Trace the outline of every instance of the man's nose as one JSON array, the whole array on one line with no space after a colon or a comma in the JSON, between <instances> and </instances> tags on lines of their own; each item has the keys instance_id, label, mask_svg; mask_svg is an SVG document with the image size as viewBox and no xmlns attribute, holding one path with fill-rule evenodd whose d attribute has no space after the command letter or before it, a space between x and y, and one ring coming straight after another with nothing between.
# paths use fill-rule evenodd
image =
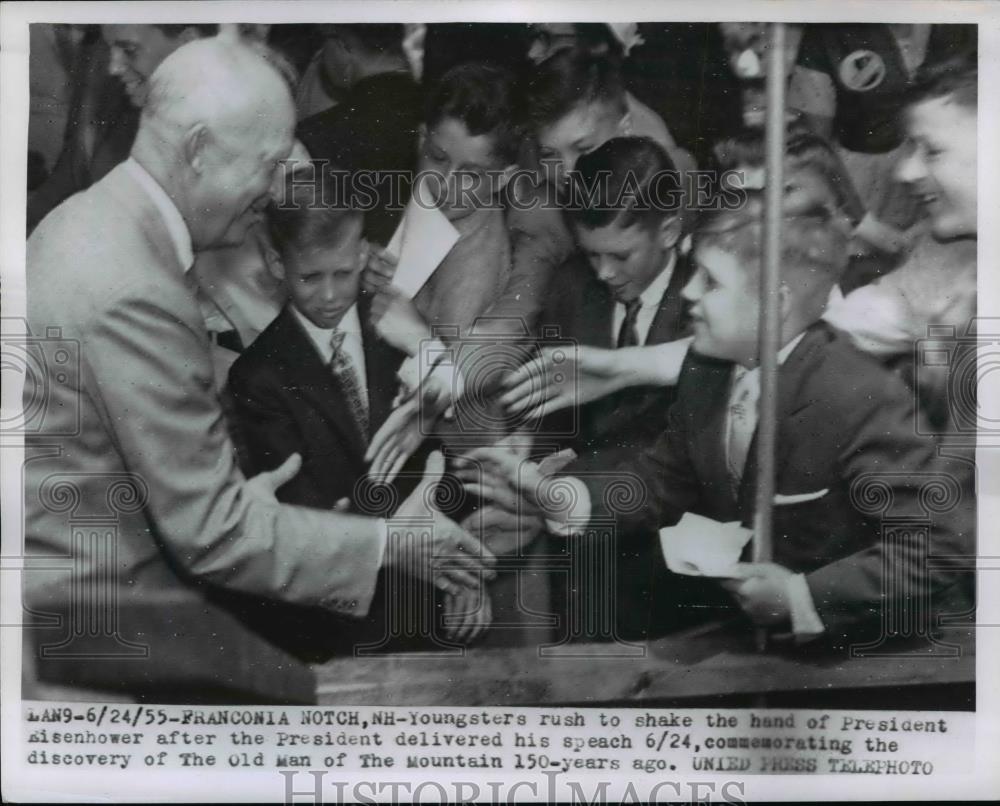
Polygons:
<instances>
[{"instance_id":1,"label":"man's nose","mask_svg":"<svg viewBox=\"0 0 1000 806\"><path fill-rule=\"evenodd\" d=\"M323 283L321 287L321 294L324 302L331 302L335 300L336 296L336 285L333 278L328 278Z\"/></svg>"},{"instance_id":2,"label":"man's nose","mask_svg":"<svg viewBox=\"0 0 1000 806\"><path fill-rule=\"evenodd\" d=\"M122 76L125 71L125 67L124 58L120 48L116 47L111 47L108 69L109 74L113 76Z\"/></svg>"},{"instance_id":3,"label":"man's nose","mask_svg":"<svg viewBox=\"0 0 1000 806\"><path fill-rule=\"evenodd\" d=\"M697 274L689 280L682 290L681 294L684 299L691 303L695 303L700 299L702 282Z\"/></svg>"},{"instance_id":4,"label":"man's nose","mask_svg":"<svg viewBox=\"0 0 1000 806\"><path fill-rule=\"evenodd\" d=\"M901 159L896 168L895 174L898 181L907 184L912 184L918 181L925 176L926 172L924 167L923 160L915 148Z\"/></svg>"},{"instance_id":5,"label":"man's nose","mask_svg":"<svg viewBox=\"0 0 1000 806\"><path fill-rule=\"evenodd\" d=\"M599 279L603 282L609 282L615 278L616 274L613 262L607 258L598 258L597 271Z\"/></svg>"}]
</instances>

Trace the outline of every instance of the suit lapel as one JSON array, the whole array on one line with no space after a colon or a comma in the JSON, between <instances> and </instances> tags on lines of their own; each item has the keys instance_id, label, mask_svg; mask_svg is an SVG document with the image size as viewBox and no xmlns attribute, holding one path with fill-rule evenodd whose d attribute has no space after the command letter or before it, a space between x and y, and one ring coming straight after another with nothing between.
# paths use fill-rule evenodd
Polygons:
<instances>
[{"instance_id":1,"label":"suit lapel","mask_svg":"<svg viewBox=\"0 0 1000 806\"><path fill-rule=\"evenodd\" d=\"M776 491L791 446L787 438L783 438L787 432L787 425L792 418L818 401L801 398L801 390L806 374L810 371L829 339L830 332L824 323L818 323L807 330L805 336L780 367L778 380L777 433L775 460L775 487ZM755 431L749 447L747 459L738 494L740 512L753 516L758 472L757 449L759 432Z\"/></svg>"},{"instance_id":2,"label":"suit lapel","mask_svg":"<svg viewBox=\"0 0 1000 806\"><path fill-rule=\"evenodd\" d=\"M343 437L346 443L356 455L357 461L362 461L367 447L366 439L360 432L345 395L333 375L329 366L324 363L313 342L297 320L290 307L286 306L280 315L280 337L281 352L277 359L284 365L285 377L289 378L295 392L310 402Z\"/></svg>"},{"instance_id":3,"label":"suit lapel","mask_svg":"<svg viewBox=\"0 0 1000 806\"><path fill-rule=\"evenodd\" d=\"M687 335L689 327L685 316L687 304L680 294L691 277L691 262L685 257L678 254L671 278L660 302L658 310L652 321L645 344L659 344L674 341Z\"/></svg>"}]
</instances>

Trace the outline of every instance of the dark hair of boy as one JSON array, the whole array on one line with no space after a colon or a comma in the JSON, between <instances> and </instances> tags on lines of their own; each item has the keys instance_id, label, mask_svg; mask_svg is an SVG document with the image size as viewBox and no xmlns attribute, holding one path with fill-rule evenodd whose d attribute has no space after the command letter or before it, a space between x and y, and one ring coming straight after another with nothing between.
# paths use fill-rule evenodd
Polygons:
<instances>
[{"instance_id":1,"label":"dark hair of boy","mask_svg":"<svg viewBox=\"0 0 1000 806\"><path fill-rule=\"evenodd\" d=\"M337 202L336 194L331 191L338 179L342 179L347 175L332 168L325 176L317 166L313 172L299 170L286 173L284 198L279 203L272 201L267 210L267 227L273 243L280 255L290 250L304 251L315 248L338 245L364 213Z\"/></svg>"},{"instance_id":2,"label":"dark hair of boy","mask_svg":"<svg viewBox=\"0 0 1000 806\"><path fill-rule=\"evenodd\" d=\"M839 281L848 263L848 243L850 234L841 217L824 203L806 204L795 210L785 209L782 219L781 244L781 278L783 282L802 291L807 291L824 305L830 288ZM716 211L706 216L694 236L694 249L713 247L734 255L748 273L752 287L759 288L764 242L764 201L763 192L749 192L745 204L737 209Z\"/></svg>"},{"instance_id":3,"label":"dark hair of boy","mask_svg":"<svg viewBox=\"0 0 1000 806\"><path fill-rule=\"evenodd\" d=\"M325 24L321 26L321 32L326 37L336 37L355 45L372 54L403 54L402 45L406 27L400 23L354 23L352 24Z\"/></svg>"},{"instance_id":4,"label":"dark hair of boy","mask_svg":"<svg viewBox=\"0 0 1000 806\"><path fill-rule=\"evenodd\" d=\"M571 196L564 213L570 223L589 231L615 224L625 229L638 222L648 227L656 227L665 217L677 215L682 197L675 167L665 150L651 139L642 137L615 137L579 159L571 177Z\"/></svg>"},{"instance_id":5,"label":"dark hair of boy","mask_svg":"<svg viewBox=\"0 0 1000 806\"><path fill-rule=\"evenodd\" d=\"M153 27L157 28L165 35L169 37L176 38L188 28L195 28L200 36L205 37L213 36L218 34L219 28L218 24L153 24Z\"/></svg>"},{"instance_id":6,"label":"dark hair of boy","mask_svg":"<svg viewBox=\"0 0 1000 806\"><path fill-rule=\"evenodd\" d=\"M512 74L505 69L484 63L470 62L453 67L444 74L432 89L426 107L424 121L429 130L448 117L463 123L471 136L490 135L495 138L494 151L505 166L516 163L522 136L520 128L515 121L514 96L514 80Z\"/></svg>"},{"instance_id":7,"label":"dark hair of boy","mask_svg":"<svg viewBox=\"0 0 1000 806\"><path fill-rule=\"evenodd\" d=\"M526 78L519 94L521 103L520 116L526 125L536 131L561 119L580 105L598 102L620 105L622 114L626 112L625 101L626 90L620 69L613 58L603 55L594 55L579 47L560 51L536 67Z\"/></svg>"},{"instance_id":8,"label":"dark hair of boy","mask_svg":"<svg viewBox=\"0 0 1000 806\"><path fill-rule=\"evenodd\" d=\"M907 95L906 104L911 105L934 99L950 97L959 105L970 110L976 110L978 105L978 67L968 54L964 54L944 61L927 65L918 71L914 84Z\"/></svg>"}]
</instances>

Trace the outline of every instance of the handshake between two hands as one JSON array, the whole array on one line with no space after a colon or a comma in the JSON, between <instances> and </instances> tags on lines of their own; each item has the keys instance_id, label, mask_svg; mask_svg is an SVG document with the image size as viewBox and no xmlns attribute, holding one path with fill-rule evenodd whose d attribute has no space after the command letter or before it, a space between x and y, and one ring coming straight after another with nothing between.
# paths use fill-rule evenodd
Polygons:
<instances>
[{"instance_id":1,"label":"handshake between two hands","mask_svg":"<svg viewBox=\"0 0 1000 806\"><path fill-rule=\"evenodd\" d=\"M433 584L445 593L445 628L449 637L464 641L472 640L488 626L492 618L491 606L484 582L495 579L496 556L478 539L438 510L434 503L434 491L444 472L445 462L439 450L428 458L423 479L399 507L394 517L412 523L414 519L428 522L428 529L395 531L390 518L383 567L396 569ZM247 480L245 488L248 495L262 503L277 504L276 491L296 476L302 465L301 456L296 452L275 470L261 473ZM342 498L334 510L345 511L351 502Z\"/></svg>"}]
</instances>

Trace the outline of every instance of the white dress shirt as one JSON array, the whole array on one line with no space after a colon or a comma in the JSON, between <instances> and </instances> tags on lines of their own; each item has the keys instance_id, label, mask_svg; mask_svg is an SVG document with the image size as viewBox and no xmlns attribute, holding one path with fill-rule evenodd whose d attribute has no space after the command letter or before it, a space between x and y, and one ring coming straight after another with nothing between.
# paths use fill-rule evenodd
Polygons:
<instances>
[{"instance_id":1,"label":"white dress shirt","mask_svg":"<svg viewBox=\"0 0 1000 806\"><path fill-rule=\"evenodd\" d=\"M140 163L130 156L123 164L124 167L147 194L161 215L166 226L182 269L186 272L190 269L194 262L193 248L189 230L181 214L168 194Z\"/></svg>"},{"instance_id":2,"label":"white dress shirt","mask_svg":"<svg viewBox=\"0 0 1000 806\"><path fill-rule=\"evenodd\" d=\"M635 329L639 347L645 345L652 323L659 310L664 295L672 277L677 260L676 251L672 249L667 264L640 295L641 306L636 317ZM613 313L612 320L611 343L616 345L621 327L626 315L626 307L624 303L616 302Z\"/></svg>"},{"instance_id":3,"label":"white dress shirt","mask_svg":"<svg viewBox=\"0 0 1000 806\"><path fill-rule=\"evenodd\" d=\"M334 332L341 331L345 333L342 349L346 352L356 373L360 391L366 401L368 393L366 375L366 367L360 317L356 303L348 309L336 329L326 329L318 327L292 305L294 314L314 344L324 364L329 365L333 357L332 336Z\"/></svg>"}]
</instances>

